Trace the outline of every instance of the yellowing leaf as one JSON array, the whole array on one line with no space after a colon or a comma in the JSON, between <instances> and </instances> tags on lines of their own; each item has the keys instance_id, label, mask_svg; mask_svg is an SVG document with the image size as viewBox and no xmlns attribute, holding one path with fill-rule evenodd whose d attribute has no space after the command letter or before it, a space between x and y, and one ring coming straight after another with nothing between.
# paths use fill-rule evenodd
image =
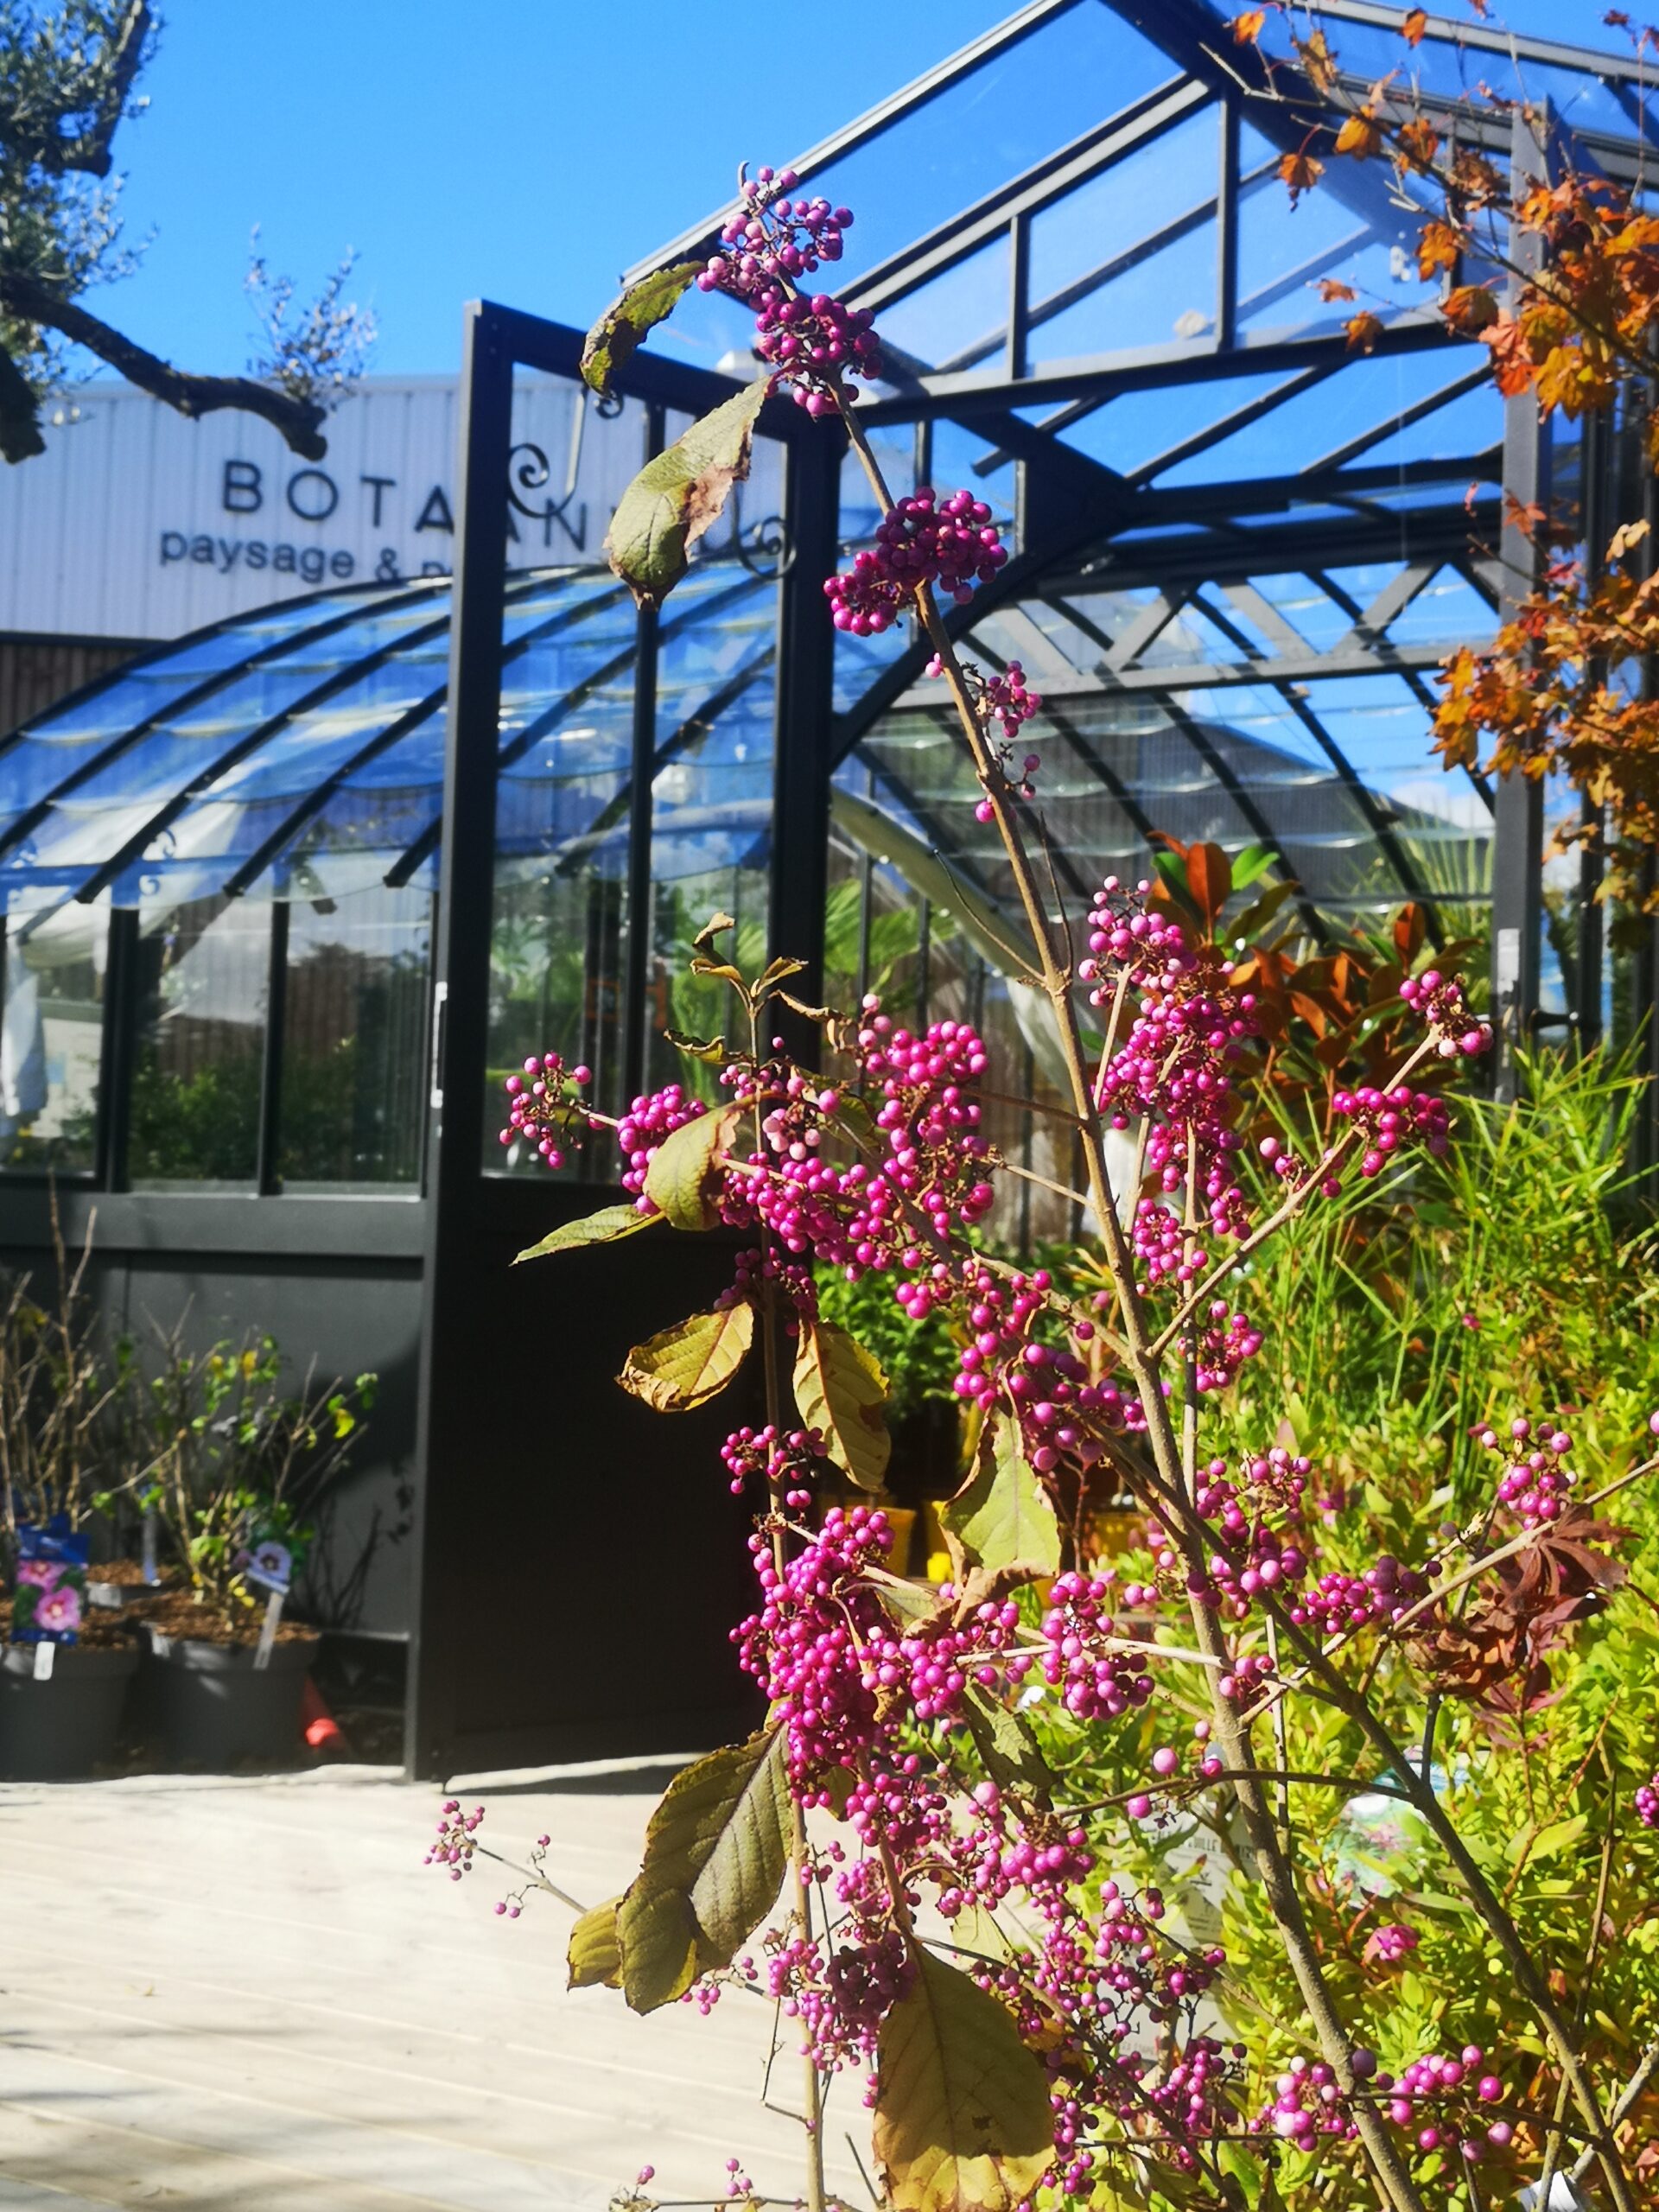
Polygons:
<instances>
[{"instance_id":1,"label":"yellowing leaf","mask_svg":"<svg viewBox=\"0 0 1659 2212\"><path fill-rule=\"evenodd\" d=\"M569 1989L598 1986L614 1987L621 1986L621 1962L617 1926L620 1898L613 1898L582 1915L571 1931L567 1951Z\"/></svg>"},{"instance_id":2,"label":"yellowing leaf","mask_svg":"<svg viewBox=\"0 0 1659 2212\"><path fill-rule=\"evenodd\" d=\"M1053 2158L1052 2120L1045 2070L1020 2037L1007 2011L962 1973L924 1951L918 1951L916 1979L882 2024L879 2048L874 2145L894 2212L1007 2212L1033 2192Z\"/></svg>"},{"instance_id":3,"label":"yellowing leaf","mask_svg":"<svg viewBox=\"0 0 1659 2212\"><path fill-rule=\"evenodd\" d=\"M1245 10L1232 19L1229 27L1236 44L1254 43L1258 40L1266 21L1266 10L1258 8Z\"/></svg>"},{"instance_id":4,"label":"yellowing leaf","mask_svg":"<svg viewBox=\"0 0 1659 2212\"><path fill-rule=\"evenodd\" d=\"M607 1206L588 1216L560 1225L535 1245L516 1255L514 1264L565 1250L616 1240L650 1226L654 1217L640 1214L630 1203Z\"/></svg>"},{"instance_id":5,"label":"yellowing leaf","mask_svg":"<svg viewBox=\"0 0 1659 2212\"><path fill-rule=\"evenodd\" d=\"M776 1902L785 1870L791 1818L784 1735L777 1729L700 1759L677 1775L651 1818L642 1868L617 1911L622 1986L630 2007L643 2013L676 1999L701 1975L726 1966Z\"/></svg>"},{"instance_id":6,"label":"yellowing leaf","mask_svg":"<svg viewBox=\"0 0 1659 2212\"><path fill-rule=\"evenodd\" d=\"M621 496L605 542L612 569L628 585L639 607L648 609L658 607L687 570L690 549L720 516L733 486L748 475L753 426L773 380L763 376L693 424L672 446L647 463Z\"/></svg>"},{"instance_id":7,"label":"yellowing leaf","mask_svg":"<svg viewBox=\"0 0 1659 2212\"><path fill-rule=\"evenodd\" d=\"M794 1396L804 1426L820 1431L832 1460L861 1488L874 1492L881 1488L892 1446L883 1413L890 1395L888 1382L875 1357L846 1332L822 1321L803 1322L793 1379Z\"/></svg>"},{"instance_id":8,"label":"yellowing leaf","mask_svg":"<svg viewBox=\"0 0 1659 2212\"><path fill-rule=\"evenodd\" d=\"M1427 30L1428 22L1427 12L1421 7L1414 7L1406 13L1402 24L1402 35L1411 47L1414 48L1420 44Z\"/></svg>"},{"instance_id":9,"label":"yellowing leaf","mask_svg":"<svg viewBox=\"0 0 1659 2212\"><path fill-rule=\"evenodd\" d=\"M1370 110L1363 109L1347 117L1338 133L1335 143L1335 152L1361 160L1375 156L1382 144L1382 132Z\"/></svg>"},{"instance_id":10,"label":"yellowing leaf","mask_svg":"<svg viewBox=\"0 0 1659 2212\"><path fill-rule=\"evenodd\" d=\"M1631 549L1649 534L1650 525L1647 520L1642 519L1621 524L1615 531L1608 545L1606 557L1610 563L1622 560Z\"/></svg>"},{"instance_id":11,"label":"yellowing leaf","mask_svg":"<svg viewBox=\"0 0 1659 2212\"><path fill-rule=\"evenodd\" d=\"M1344 327L1347 335L1349 349L1370 353L1382 333L1382 324L1376 315L1369 311L1363 311L1346 321Z\"/></svg>"},{"instance_id":12,"label":"yellowing leaf","mask_svg":"<svg viewBox=\"0 0 1659 2212\"><path fill-rule=\"evenodd\" d=\"M1057 1572L1060 1562L1060 1532L1052 1503L1025 1455L1016 1420L1000 1408L982 1430L976 1472L967 1488L941 1510L944 1527L958 1539L970 1562L992 1570L1022 1563L1046 1574Z\"/></svg>"},{"instance_id":13,"label":"yellowing leaf","mask_svg":"<svg viewBox=\"0 0 1659 2212\"><path fill-rule=\"evenodd\" d=\"M588 333L579 364L583 381L601 396L607 393L612 375L625 365L649 330L666 317L703 268L701 261L688 261L658 270L620 295Z\"/></svg>"},{"instance_id":14,"label":"yellowing leaf","mask_svg":"<svg viewBox=\"0 0 1659 2212\"><path fill-rule=\"evenodd\" d=\"M729 1142L739 1120L738 1109L729 1106L700 1116L671 1132L657 1149L646 1169L644 1191L677 1230L704 1230L718 1220L718 1205L709 1188L715 1166L715 1155Z\"/></svg>"},{"instance_id":15,"label":"yellowing leaf","mask_svg":"<svg viewBox=\"0 0 1659 2212\"><path fill-rule=\"evenodd\" d=\"M618 1379L622 1387L660 1411L690 1410L719 1393L730 1382L752 1344L754 1324L753 1308L744 1300L725 1308L699 1314L649 1338L630 1352Z\"/></svg>"}]
</instances>

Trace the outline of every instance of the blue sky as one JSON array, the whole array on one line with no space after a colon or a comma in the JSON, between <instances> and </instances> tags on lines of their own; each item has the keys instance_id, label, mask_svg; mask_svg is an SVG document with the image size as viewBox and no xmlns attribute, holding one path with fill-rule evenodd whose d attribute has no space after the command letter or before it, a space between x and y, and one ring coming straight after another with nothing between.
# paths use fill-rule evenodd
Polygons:
<instances>
[{"instance_id":1,"label":"blue sky","mask_svg":"<svg viewBox=\"0 0 1659 2212\"><path fill-rule=\"evenodd\" d=\"M197 371L239 371L251 348L242 287L253 225L273 269L292 272L308 292L349 244L361 255L355 289L375 306L383 334L373 366L384 373L449 372L456 364L461 302L478 295L584 323L609 299L619 269L723 198L740 158L781 158L803 148L1010 13L1014 0L895 0L852 11L739 8L704 0L171 0L159 56L145 83L153 105L120 140L130 239L156 232L137 277L88 302L145 342ZM1609 45L1600 0L1510 0L1504 19L1522 32Z\"/></svg>"}]
</instances>

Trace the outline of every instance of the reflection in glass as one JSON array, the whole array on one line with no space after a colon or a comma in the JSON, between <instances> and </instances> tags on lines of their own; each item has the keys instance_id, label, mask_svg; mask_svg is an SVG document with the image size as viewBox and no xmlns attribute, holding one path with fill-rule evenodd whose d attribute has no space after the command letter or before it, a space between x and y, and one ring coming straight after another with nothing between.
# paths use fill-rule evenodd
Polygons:
<instances>
[{"instance_id":1,"label":"reflection in glass","mask_svg":"<svg viewBox=\"0 0 1659 2212\"><path fill-rule=\"evenodd\" d=\"M90 909L73 907L54 919L61 925L26 941L8 940L0 969L0 1168L86 1172L94 1163L108 919L106 903Z\"/></svg>"},{"instance_id":2,"label":"reflection in glass","mask_svg":"<svg viewBox=\"0 0 1659 2212\"><path fill-rule=\"evenodd\" d=\"M419 1183L424 1122L427 1000L430 956L431 899L425 893L380 889L334 902L293 903L289 910L283 1029L279 1157L284 1189L365 1190Z\"/></svg>"},{"instance_id":3,"label":"reflection in glass","mask_svg":"<svg viewBox=\"0 0 1659 2212\"><path fill-rule=\"evenodd\" d=\"M216 896L175 907L138 945L139 1014L130 1105L128 1179L135 1190L185 1182L220 1189L252 1189L256 1183L271 923L270 906Z\"/></svg>"}]
</instances>

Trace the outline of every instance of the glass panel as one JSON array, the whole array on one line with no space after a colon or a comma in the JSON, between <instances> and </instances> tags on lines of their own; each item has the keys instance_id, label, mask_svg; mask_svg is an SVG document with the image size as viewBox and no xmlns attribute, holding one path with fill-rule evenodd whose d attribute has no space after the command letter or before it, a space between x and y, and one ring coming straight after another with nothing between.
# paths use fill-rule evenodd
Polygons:
<instances>
[{"instance_id":1,"label":"glass panel","mask_svg":"<svg viewBox=\"0 0 1659 2212\"><path fill-rule=\"evenodd\" d=\"M0 1166L22 1170L87 1171L94 1165L108 918L107 903L91 909L73 908L59 918L59 926L24 942L7 942L0 970Z\"/></svg>"},{"instance_id":2,"label":"glass panel","mask_svg":"<svg viewBox=\"0 0 1659 2212\"><path fill-rule=\"evenodd\" d=\"M157 920L138 945L138 1029L130 1108L128 1166L130 1187L143 1190L184 1182L225 1191L255 1187L270 957L270 909L268 904L214 896L191 900Z\"/></svg>"},{"instance_id":3,"label":"glass panel","mask_svg":"<svg viewBox=\"0 0 1659 2212\"><path fill-rule=\"evenodd\" d=\"M283 1042L283 1082L280 1116L280 1170L285 1190L373 1191L420 1182L427 1066L426 1038L432 902L424 893L381 888L342 900L290 905Z\"/></svg>"},{"instance_id":4,"label":"glass panel","mask_svg":"<svg viewBox=\"0 0 1659 2212\"><path fill-rule=\"evenodd\" d=\"M1103 120L1103 87L1115 112L1179 74L1171 59L1103 6L1075 7L925 101L855 152L808 179L812 190L854 209L857 223L849 239L849 258L855 273L899 251Z\"/></svg>"}]
</instances>

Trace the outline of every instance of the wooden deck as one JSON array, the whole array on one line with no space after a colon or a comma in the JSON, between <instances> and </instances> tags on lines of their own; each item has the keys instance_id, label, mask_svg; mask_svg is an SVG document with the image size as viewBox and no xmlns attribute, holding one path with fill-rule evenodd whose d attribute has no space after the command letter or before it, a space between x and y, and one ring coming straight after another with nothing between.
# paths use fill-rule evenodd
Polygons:
<instances>
[{"instance_id":1,"label":"wooden deck","mask_svg":"<svg viewBox=\"0 0 1659 2212\"><path fill-rule=\"evenodd\" d=\"M499 1871L484 1863L458 1885L421 1864L441 1795L359 1767L249 1781L151 1777L86 1785L0 1788L0 2211L73 2212L83 2207L175 2208L185 2212L395 2212L416 2206L475 2212L596 2212L649 2161L659 2199L718 2198L734 2156L764 2192L789 2201L798 2188L798 2127L760 2103L773 2015L762 2002L731 1995L706 2019L683 2005L639 2020L614 1992L564 1990L565 1910L538 1897L516 1923L493 1915ZM586 1904L625 1886L664 1773L470 1792L491 1806L482 1833L505 1848L550 1833L549 1873ZM835 2183L854 2204L868 2202L844 2139L868 2139L855 2086L842 2082L830 2102ZM792 2106L798 2069L786 2044L772 2075L775 2102Z\"/></svg>"}]
</instances>

